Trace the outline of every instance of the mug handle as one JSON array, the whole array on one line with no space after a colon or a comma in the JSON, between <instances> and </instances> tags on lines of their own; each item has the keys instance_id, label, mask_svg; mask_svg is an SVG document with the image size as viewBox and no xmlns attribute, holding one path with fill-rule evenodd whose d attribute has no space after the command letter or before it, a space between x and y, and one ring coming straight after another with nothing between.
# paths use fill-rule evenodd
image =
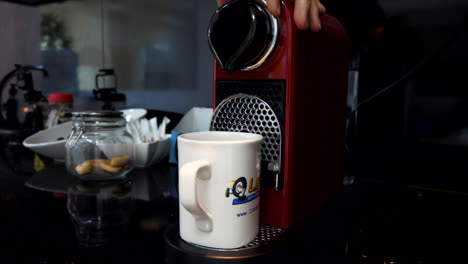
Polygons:
<instances>
[{"instance_id":1,"label":"mug handle","mask_svg":"<svg viewBox=\"0 0 468 264\"><path fill-rule=\"evenodd\" d=\"M202 160L198 160L187 163L182 166L180 170L179 193L179 198L182 205L188 211L193 215L196 221L197 228L201 231L206 232L212 232L212 221L210 215L200 206L199 201L197 195L197 178L204 180L209 180L211 177L211 166L209 162Z\"/></svg>"}]
</instances>

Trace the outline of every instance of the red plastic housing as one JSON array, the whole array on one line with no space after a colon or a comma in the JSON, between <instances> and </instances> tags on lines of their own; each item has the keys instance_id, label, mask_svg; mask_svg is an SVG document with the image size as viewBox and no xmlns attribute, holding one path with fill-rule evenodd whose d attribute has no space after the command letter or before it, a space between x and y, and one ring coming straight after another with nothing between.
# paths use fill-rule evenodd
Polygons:
<instances>
[{"instance_id":1,"label":"red plastic housing","mask_svg":"<svg viewBox=\"0 0 468 264\"><path fill-rule=\"evenodd\" d=\"M293 17L293 1L285 0L282 5L281 14L278 18L280 35L275 50L269 59L257 70L246 72L237 71L231 74L220 69L216 60L214 74L214 93L216 93L216 81L241 79L246 80L281 79L286 81L285 119L283 127L282 167L284 187L279 191L269 188L261 188L261 223L286 228L290 227L328 202L342 192L343 186L344 164L348 53L348 39L345 29L335 18L327 15L320 16L322 28L320 32L301 31L296 28ZM216 107L216 98L213 105Z\"/></svg>"}]
</instances>

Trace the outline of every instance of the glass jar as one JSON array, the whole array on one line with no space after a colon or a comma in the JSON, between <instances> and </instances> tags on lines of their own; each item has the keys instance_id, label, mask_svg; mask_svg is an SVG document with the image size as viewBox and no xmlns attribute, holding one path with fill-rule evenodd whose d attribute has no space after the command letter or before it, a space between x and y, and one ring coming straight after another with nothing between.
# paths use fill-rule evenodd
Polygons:
<instances>
[{"instance_id":1,"label":"glass jar","mask_svg":"<svg viewBox=\"0 0 468 264\"><path fill-rule=\"evenodd\" d=\"M110 111L102 111L100 112L76 112L72 114L73 125L71 134L65 145L66 149L66 162L67 170L72 174L83 180L110 180L122 178L133 168L134 146L134 141L131 135L125 129L126 122L122 112Z\"/></svg>"},{"instance_id":2,"label":"glass jar","mask_svg":"<svg viewBox=\"0 0 468 264\"><path fill-rule=\"evenodd\" d=\"M49 128L65 122L71 121L71 113L73 110L73 98L72 94L68 93L51 93L48 97L48 101L49 111L47 120L45 126L47 128Z\"/></svg>"}]
</instances>

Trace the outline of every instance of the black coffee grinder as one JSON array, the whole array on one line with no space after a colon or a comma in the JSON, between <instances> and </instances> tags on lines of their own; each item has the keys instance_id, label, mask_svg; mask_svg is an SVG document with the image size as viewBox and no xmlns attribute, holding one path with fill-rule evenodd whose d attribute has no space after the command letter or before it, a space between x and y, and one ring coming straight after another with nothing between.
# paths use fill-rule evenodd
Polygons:
<instances>
[{"instance_id":1,"label":"black coffee grinder","mask_svg":"<svg viewBox=\"0 0 468 264\"><path fill-rule=\"evenodd\" d=\"M42 65L22 65L16 64L14 69L4 76L0 83L0 100L1 104L0 119L0 124L1 156L10 168L16 172L21 172L32 173L33 171L25 160L32 157L34 153L23 147L22 143L25 138L34 133L44 129L44 110L42 104L46 104L47 100L42 93L34 88L33 71L40 71L44 77L48 77L48 72ZM9 97L6 101L2 100L3 91L8 87L10 83L8 93ZM20 105L17 96L20 90L23 95L23 104ZM16 79L16 83L11 83L12 79Z\"/></svg>"},{"instance_id":2,"label":"black coffee grinder","mask_svg":"<svg viewBox=\"0 0 468 264\"><path fill-rule=\"evenodd\" d=\"M15 69L9 72L0 82L0 102L2 102L2 113L0 116L0 128L7 129L19 129L26 130L30 132L36 132L44 128L44 121L43 110L37 105L40 103L46 103L47 99L42 95L41 91L35 90L32 71L41 71L44 77L48 77L48 71L42 66L22 65L16 64ZM16 76L16 84L11 84L9 91L9 98L3 106L2 94L7 84ZM25 105L19 109L20 107L15 99L18 90L24 91L24 101ZM23 122L18 121L18 110L22 110L25 114ZM7 114L3 115L4 109Z\"/></svg>"}]
</instances>

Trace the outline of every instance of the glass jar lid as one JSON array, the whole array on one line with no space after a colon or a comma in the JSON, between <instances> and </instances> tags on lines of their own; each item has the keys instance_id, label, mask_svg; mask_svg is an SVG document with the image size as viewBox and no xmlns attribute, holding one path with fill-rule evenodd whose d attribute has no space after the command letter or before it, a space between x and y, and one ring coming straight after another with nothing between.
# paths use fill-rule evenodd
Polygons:
<instances>
[{"instance_id":1,"label":"glass jar lid","mask_svg":"<svg viewBox=\"0 0 468 264\"><path fill-rule=\"evenodd\" d=\"M125 126L126 122L125 123L124 113L119 111L84 111L80 112L72 112L72 120L77 122L82 123L86 126L101 127L120 127Z\"/></svg>"},{"instance_id":2,"label":"glass jar lid","mask_svg":"<svg viewBox=\"0 0 468 264\"><path fill-rule=\"evenodd\" d=\"M117 111L83 111L81 112L72 112L74 118L76 116L81 117L85 117L104 118L114 118L123 117L123 112Z\"/></svg>"}]
</instances>

